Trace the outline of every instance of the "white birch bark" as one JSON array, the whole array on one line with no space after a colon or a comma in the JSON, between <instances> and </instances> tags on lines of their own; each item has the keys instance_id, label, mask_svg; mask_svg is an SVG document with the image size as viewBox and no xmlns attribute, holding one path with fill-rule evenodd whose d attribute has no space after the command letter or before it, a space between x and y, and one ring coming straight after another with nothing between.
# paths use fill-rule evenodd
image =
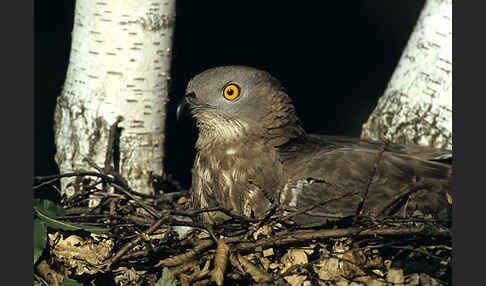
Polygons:
<instances>
[{"instance_id":1,"label":"white birch bark","mask_svg":"<svg viewBox=\"0 0 486 286\"><path fill-rule=\"evenodd\" d=\"M452 149L452 0L427 0L405 49L384 94L379 100L377 106L363 127L361 137L364 139L381 140L385 138L389 139L393 142L410 144L411 143L441 148Z\"/></svg>"},{"instance_id":2,"label":"white birch bark","mask_svg":"<svg viewBox=\"0 0 486 286\"><path fill-rule=\"evenodd\" d=\"M149 180L150 174L162 174L162 169L166 108L168 100L168 87L173 27L175 22L175 0L77 0L76 4L69 65L63 89L57 101L55 113L55 141L57 149L55 157L61 173L91 169L83 158L88 157L97 164L103 167L110 125L121 115L124 119L119 125L122 129L120 140L120 173L128 180L130 187L139 192L150 193L152 189ZM61 183L62 191L72 196L74 189L65 187L70 179L63 179Z\"/></svg>"}]
</instances>

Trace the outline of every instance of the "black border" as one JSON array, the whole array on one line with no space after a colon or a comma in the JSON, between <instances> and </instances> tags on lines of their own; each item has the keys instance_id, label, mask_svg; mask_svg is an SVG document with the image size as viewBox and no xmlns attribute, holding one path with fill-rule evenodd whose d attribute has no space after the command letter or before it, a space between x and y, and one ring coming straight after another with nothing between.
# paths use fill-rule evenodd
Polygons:
<instances>
[{"instance_id":1,"label":"black border","mask_svg":"<svg viewBox=\"0 0 486 286\"><path fill-rule=\"evenodd\" d=\"M32 285L33 277L33 225L32 214L33 198L32 187L33 165L33 1L9 1L0 6L2 12L1 23L3 39L1 47L3 75L2 86L2 110L1 115L2 129L2 147L3 152L2 161L2 183L8 183L2 185L2 238L4 270L12 271L4 274L2 279L7 279L3 284Z\"/></svg>"},{"instance_id":2,"label":"black border","mask_svg":"<svg viewBox=\"0 0 486 286\"><path fill-rule=\"evenodd\" d=\"M486 45L484 37L479 35L484 32L486 26L484 14L486 7L484 2L474 2L478 7L471 2L455 1L453 5L453 150L454 154L453 167L454 214L453 219L453 285L480 285L484 284L482 277L484 270L484 213L486 203L484 187L479 181L485 177L484 160L485 146L483 137L486 121L483 117L485 112L484 91L485 74L484 69Z\"/></svg>"}]
</instances>

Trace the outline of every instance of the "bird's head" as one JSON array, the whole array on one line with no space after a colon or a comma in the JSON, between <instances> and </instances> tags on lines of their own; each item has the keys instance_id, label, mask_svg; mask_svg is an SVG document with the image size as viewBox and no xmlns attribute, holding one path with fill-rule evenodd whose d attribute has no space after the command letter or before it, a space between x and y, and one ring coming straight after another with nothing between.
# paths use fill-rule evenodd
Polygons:
<instances>
[{"instance_id":1,"label":"bird's head","mask_svg":"<svg viewBox=\"0 0 486 286\"><path fill-rule=\"evenodd\" d=\"M200 132L198 143L203 144L207 140L231 141L249 135L264 139L274 145L279 145L287 142L289 138L298 136L303 131L297 123L298 120L290 98L284 91L279 81L266 72L254 68L243 66L224 66L210 69L203 72L194 77L188 84L185 95L178 107L177 112L178 116L187 108L195 118Z\"/></svg>"}]
</instances>

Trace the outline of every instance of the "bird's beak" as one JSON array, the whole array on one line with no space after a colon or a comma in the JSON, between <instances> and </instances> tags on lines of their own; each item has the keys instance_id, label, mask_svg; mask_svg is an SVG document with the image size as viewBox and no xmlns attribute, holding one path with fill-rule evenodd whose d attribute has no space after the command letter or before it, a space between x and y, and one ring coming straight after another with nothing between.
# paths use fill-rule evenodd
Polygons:
<instances>
[{"instance_id":1,"label":"bird's beak","mask_svg":"<svg viewBox=\"0 0 486 286\"><path fill-rule=\"evenodd\" d=\"M176 112L176 114L177 121L179 121L182 115L187 114L190 109L190 100L195 98L195 94L192 92L187 94L179 101Z\"/></svg>"}]
</instances>

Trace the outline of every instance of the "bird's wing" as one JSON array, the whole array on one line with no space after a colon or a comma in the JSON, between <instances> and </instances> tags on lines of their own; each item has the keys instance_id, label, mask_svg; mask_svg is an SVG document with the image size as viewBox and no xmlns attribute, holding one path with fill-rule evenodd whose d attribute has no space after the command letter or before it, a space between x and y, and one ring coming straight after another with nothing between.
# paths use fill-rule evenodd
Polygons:
<instances>
[{"instance_id":1,"label":"bird's wing","mask_svg":"<svg viewBox=\"0 0 486 286\"><path fill-rule=\"evenodd\" d=\"M453 155L451 150L444 149L440 149L412 144L403 144L387 143L383 142L364 140L358 138L342 136L316 135L312 134L307 136L309 140L309 145L314 145L319 148L323 148L322 146L332 149L347 148L373 150L380 150L385 146L386 150L393 153L405 155L425 160L438 161L447 161L452 160Z\"/></svg>"},{"instance_id":2,"label":"bird's wing","mask_svg":"<svg viewBox=\"0 0 486 286\"><path fill-rule=\"evenodd\" d=\"M360 202L364 199L363 211L367 214L376 216L381 215L413 214L416 209L425 214L436 214L442 210L450 207L451 166L446 163L432 161L449 152L429 148L413 147L407 147L396 145L391 146L340 137L327 137L313 136L298 146L288 147L285 153L284 167L289 175L289 180L281 194L281 203L291 208L300 209L323 203L300 217L308 222L318 220L340 218L356 214ZM419 152L420 148L427 152Z\"/></svg>"}]
</instances>

